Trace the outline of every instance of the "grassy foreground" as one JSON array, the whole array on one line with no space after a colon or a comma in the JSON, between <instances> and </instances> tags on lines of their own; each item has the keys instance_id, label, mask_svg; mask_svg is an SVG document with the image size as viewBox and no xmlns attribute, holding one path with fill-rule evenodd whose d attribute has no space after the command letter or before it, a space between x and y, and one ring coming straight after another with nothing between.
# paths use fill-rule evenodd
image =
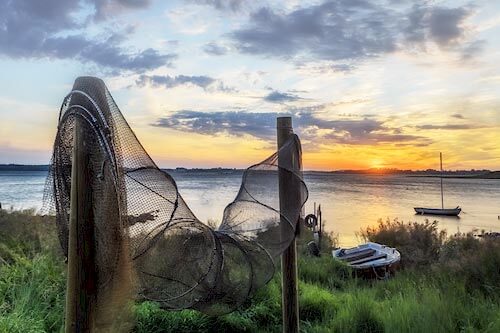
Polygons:
<instances>
[{"instance_id":1,"label":"grassy foreground","mask_svg":"<svg viewBox=\"0 0 500 333\"><path fill-rule=\"evenodd\" d=\"M407 224L396 221L389 221L360 232L361 237L399 247L402 253L402 270L392 279L385 281L368 281L355 278L349 268L332 260L326 248L321 258L312 258L305 253L304 244L310 236L304 232L299 245L300 306L301 332L500 332L500 241L476 239L470 235L456 235L449 237L437 230L435 223L419 224ZM52 219L34 215L30 212L8 212L4 210L0 212L0 332L60 332L64 324L65 265L59 252ZM169 312L160 309L154 303L146 302L134 304L135 332L281 332L281 292L279 274L240 310L222 317L209 317L194 311Z\"/></svg>"}]
</instances>

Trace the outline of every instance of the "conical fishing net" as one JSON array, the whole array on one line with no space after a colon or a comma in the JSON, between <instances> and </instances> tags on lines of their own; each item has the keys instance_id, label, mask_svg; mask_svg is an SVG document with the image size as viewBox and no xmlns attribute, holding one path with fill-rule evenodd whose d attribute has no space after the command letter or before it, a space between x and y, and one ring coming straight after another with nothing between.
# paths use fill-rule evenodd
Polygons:
<instances>
[{"instance_id":1,"label":"conical fishing net","mask_svg":"<svg viewBox=\"0 0 500 333\"><path fill-rule=\"evenodd\" d=\"M299 139L294 135L275 153L263 161L248 168L243 174L241 187L234 201L226 207L219 227L214 229L197 219L180 194L174 180L167 172L160 170L144 149L122 115L102 80L90 77L81 77L76 80L72 91L64 100L60 113L58 128L45 195L45 205L55 210L60 242L64 252L68 252L68 231L70 208L71 176L74 128L78 120L85 137L85 148L89 157L87 165L91 180L88 185L93 210L95 262L98 279L98 289L106 289L116 277L124 250L130 256L137 279L139 297L158 302L163 308L174 309L192 308L211 314L227 313L238 307L261 286L272 278L280 255L288 246L295 236L297 222L307 197L307 190L301 173L301 151ZM287 183L287 200L279 201L279 188ZM164 145L176 145L174 139Z\"/></svg>"}]
</instances>

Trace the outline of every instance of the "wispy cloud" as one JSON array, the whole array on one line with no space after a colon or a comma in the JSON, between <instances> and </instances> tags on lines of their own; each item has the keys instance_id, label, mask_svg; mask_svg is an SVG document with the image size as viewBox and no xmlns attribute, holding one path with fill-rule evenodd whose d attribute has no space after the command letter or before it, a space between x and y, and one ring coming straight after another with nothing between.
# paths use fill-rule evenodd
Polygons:
<instances>
[{"instance_id":1,"label":"wispy cloud","mask_svg":"<svg viewBox=\"0 0 500 333\"><path fill-rule=\"evenodd\" d=\"M272 92L265 96L263 99L268 102L272 103L276 103L293 102L302 99L302 98L297 95L283 92L276 91L272 91Z\"/></svg>"},{"instance_id":2,"label":"wispy cloud","mask_svg":"<svg viewBox=\"0 0 500 333\"><path fill-rule=\"evenodd\" d=\"M175 7L165 12L165 15L172 27L172 29L179 33L187 35L200 35L204 34L215 27L214 26L218 21L213 19L215 17L207 16L203 8L198 8L195 6L178 6L180 7Z\"/></svg>"},{"instance_id":3,"label":"wispy cloud","mask_svg":"<svg viewBox=\"0 0 500 333\"><path fill-rule=\"evenodd\" d=\"M449 124L439 125L429 124L427 125L420 125L416 126L417 129L424 130L464 130L482 128L484 127L482 126L471 124Z\"/></svg>"},{"instance_id":4,"label":"wispy cloud","mask_svg":"<svg viewBox=\"0 0 500 333\"><path fill-rule=\"evenodd\" d=\"M174 76L164 75L166 76L158 75L141 75L136 81L137 86L143 87L147 85L155 87L162 87L168 89L183 85L192 85L200 87L206 90L213 90L227 92L233 92L235 89L225 86L222 81L216 79L208 76L192 76L182 75Z\"/></svg>"},{"instance_id":5,"label":"wispy cloud","mask_svg":"<svg viewBox=\"0 0 500 333\"><path fill-rule=\"evenodd\" d=\"M182 110L169 113L167 116L162 117L152 124L154 126L174 129L179 131L210 135L226 134L238 136L250 135L263 140L270 141L275 140L275 120L277 116L293 116L295 129L305 140L313 140L323 143L336 143L358 145L385 143L400 143L411 142L421 145L431 144L431 140L422 136L403 134L401 130L396 130L386 125L384 121L368 118L327 120L319 117L312 111L306 110L281 113L269 112L230 111L212 112L207 112L188 110Z\"/></svg>"},{"instance_id":6,"label":"wispy cloud","mask_svg":"<svg viewBox=\"0 0 500 333\"><path fill-rule=\"evenodd\" d=\"M221 44L219 44L215 42L209 42L203 46L203 50L208 54L220 56L221 55L226 55L229 50L229 48Z\"/></svg>"},{"instance_id":7,"label":"wispy cloud","mask_svg":"<svg viewBox=\"0 0 500 333\"><path fill-rule=\"evenodd\" d=\"M86 0L89 2L94 4L95 8L95 16L94 16L96 20L101 20L113 17L118 13L122 11L127 10L143 9L149 7L153 0Z\"/></svg>"},{"instance_id":8,"label":"wispy cloud","mask_svg":"<svg viewBox=\"0 0 500 333\"><path fill-rule=\"evenodd\" d=\"M275 133L275 127L274 123L277 113L257 113L241 111L206 112L189 110L182 110L173 112L168 115L157 120L153 125L160 127L170 128L186 132L194 132L202 134L214 135L222 133L230 133L233 135L240 136L247 134L260 138L270 139Z\"/></svg>"},{"instance_id":9,"label":"wispy cloud","mask_svg":"<svg viewBox=\"0 0 500 333\"><path fill-rule=\"evenodd\" d=\"M452 114L451 117L459 119L465 119L465 118L462 114L456 113L454 114Z\"/></svg>"},{"instance_id":10,"label":"wispy cloud","mask_svg":"<svg viewBox=\"0 0 500 333\"><path fill-rule=\"evenodd\" d=\"M475 59L477 55L482 54L487 44L485 40L476 40L469 43L465 44L461 51L461 60L464 61L469 61Z\"/></svg>"},{"instance_id":11,"label":"wispy cloud","mask_svg":"<svg viewBox=\"0 0 500 333\"><path fill-rule=\"evenodd\" d=\"M245 0L185 0L187 3L191 3L195 4L212 6L216 9L220 10L224 10L237 11L241 9L245 3Z\"/></svg>"}]
</instances>

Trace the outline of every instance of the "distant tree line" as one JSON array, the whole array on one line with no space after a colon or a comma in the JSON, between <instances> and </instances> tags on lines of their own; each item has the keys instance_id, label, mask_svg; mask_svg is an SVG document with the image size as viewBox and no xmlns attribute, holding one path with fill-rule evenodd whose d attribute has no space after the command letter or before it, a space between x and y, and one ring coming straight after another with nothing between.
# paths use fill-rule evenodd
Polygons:
<instances>
[{"instance_id":1,"label":"distant tree line","mask_svg":"<svg viewBox=\"0 0 500 333\"><path fill-rule=\"evenodd\" d=\"M49 169L49 165L31 165L11 164L0 164L0 171L48 171Z\"/></svg>"}]
</instances>

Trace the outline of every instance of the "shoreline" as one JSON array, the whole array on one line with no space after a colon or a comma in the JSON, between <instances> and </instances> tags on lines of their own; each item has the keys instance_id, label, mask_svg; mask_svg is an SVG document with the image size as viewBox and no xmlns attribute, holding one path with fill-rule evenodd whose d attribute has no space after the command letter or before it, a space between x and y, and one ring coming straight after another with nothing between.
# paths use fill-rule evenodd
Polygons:
<instances>
[{"instance_id":1,"label":"shoreline","mask_svg":"<svg viewBox=\"0 0 500 333\"><path fill-rule=\"evenodd\" d=\"M341 175L379 176L395 176L439 178L474 179L500 179L500 171L480 170L482 171L447 171L442 175L435 170L424 171L396 170L341 170L331 171L309 170L304 170L303 173L311 175L318 174ZM188 168L179 167L175 168L159 168L162 170L171 173L189 174L192 173L211 173L238 174L243 173L246 169L230 168ZM0 164L0 172L12 172L49 171L49 165L31 165L9 164Z\"/></svg>"},{"instance_id":2,"label":"shoreline","mask_svg":"<svg viewBox=\"0 0 500 333\"><path fill-rule=\"evenodd\" d=\"M405 176L420 178L418 177L438 178L442 178L451 179L455 178L456 179L485 179L496 180L500 180L500 174L496 173L493 175L442 175L444 176L438 175L407 175Z\"/></svg>"}]
</instances>

